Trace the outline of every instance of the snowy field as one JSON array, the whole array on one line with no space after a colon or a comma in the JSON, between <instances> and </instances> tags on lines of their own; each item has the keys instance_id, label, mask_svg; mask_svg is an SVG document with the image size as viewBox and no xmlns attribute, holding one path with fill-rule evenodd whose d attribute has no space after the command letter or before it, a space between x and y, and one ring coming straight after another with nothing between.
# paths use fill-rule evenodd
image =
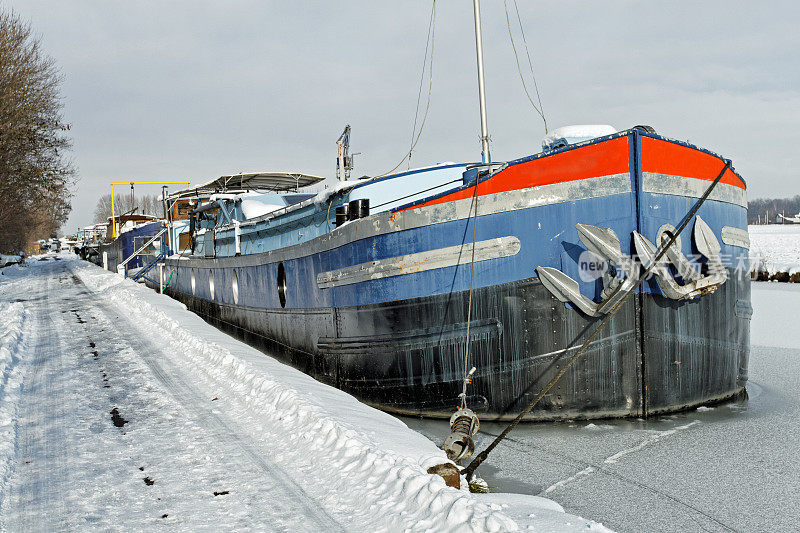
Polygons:
<instances>
[{"instance_id":1,"label":"snowy field","mask_svg":"<svg viewBox=\"0 0 800 533\"><path fill-rule=\"evenodd\" d=\"M753 315L748 390L749 400L648 420L559 423L519 426L492 454L480 471L489 484L502 491L516 491L553 498L571 512L590 517L619 532L800 532L800 329L796 324L796 311L800 306L800 284L758 282L752 284ZM407 419L408 424L440 443L446 430L441 423ZM475 448L482 449L502 428L484 424Z\"/></svg>"},{"instance_id":2,"label":"snowy field","mask_svg":"<svg viewBox=\"0 0 800 533\"><path fill-rule=\"evenodd\" d=\"M750 255L752 268L763 270L771 274L777 272L786 272L790 274L800 271L800 224L786 224L782 225L752 225L748 227L751 242Z\"/></svg>"},{"instance_id":3,"label":"snowy field","mask_svg":"<svg viewBox=\"0 0 800 533\"><path fill-rule=\"evenodd\" d=\"M395 419L268 357L209 326L178 302L68 255L0 269L0 529L10 531L120 530L397 531L609 531L602 525L565 513L559 505L542 496L496 493L483 495L447 487L441 478L426 473L428 467L446 462L445 455L433 442ZM552 494L578 509L590 509L556 493Z\"/></svg>"}]
</instances>

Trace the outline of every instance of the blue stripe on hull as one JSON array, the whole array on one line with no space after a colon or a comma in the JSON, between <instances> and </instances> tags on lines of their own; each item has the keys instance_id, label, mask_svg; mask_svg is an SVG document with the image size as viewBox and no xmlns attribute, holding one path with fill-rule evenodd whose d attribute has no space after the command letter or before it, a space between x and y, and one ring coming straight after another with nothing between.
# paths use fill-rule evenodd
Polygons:
<instances>
[{"instance_id":1,"label":"blue stripe on hull","mask_svg":"<svg viewBox=\"0 0 800 533\"><path fill-rule=\"evenodd\" d=\"M330 251L284 262L287 279L287 308L311 308L365 305L465 290L469 287L470 265L465 264L324 289L317 288L317 277L319 273L377 260L471 243L473 234L473 219L453 221L375 236L350 243ZM553 266L577 277L577 259L583 249L578 240L573 220L613 228L620 235L629 234L634 220L634 208L631 195L625 194L478 216L477 241L510 236L518 238L521 244L519 254L475 263L474 287L485 287L534 277L537 265ZM277 264L237 268L240 299L239 304L256 307L271 308L280 307L276 288ZM211 298L208 282L208 269L197 268L195 296L233 304L232 269L214 268L215 298ZM177 289L191 294L189 268L180 268L177 273ZM630 239L623 239L623 252L630 253ZM595 289L594 284L586 284L585 289Z\"/></svg>"},{"instance_id":2,"label":"blue stripe on hull","mask_svg":"<svg viewBox=\"0 0 800 533\"><path fill-rule=\"evenodd\" d=\"M469 287L470 265L465 264L323 289L317 286L317 274L376 260L471 243L473 219L454 221L371 237L350 243L330 251L284 262L287 279L287 308L342 307L386 302L465 290ZM636 227L632 194L625 194L479 216L476 241L511 236L519 239L522 247L517 255L475 263L474 287L484 287L535 277L535 267L554 266L579 282L583 293L597 298L602 288L601 283L580 281L578 259L585 250L573 225L577 222L612 228L620 238L623 253L632 255L630 233ZM240 305L267 308L281 307L277 292L277 263L237 268ZM654 243L659 229L663 224L677 225L697 199L659 194L641 193L646 212L641 219L641 233ZM196 268L196 296L233 305L232 270L227 268ZM738 206L716 201L707 201L698 213L719 236L724 225L746 230L746 210ZM741 267L749 255L746 249L725 244L721 240L723 264L730 268ZM177 289L191 294L189 268L179 268L177 274ZM687 257L698 253L693 246L690 224L682 237L682 251ZM210 297L208 270L214 270L215 298ZM645 286L645 291L660 293L656 285L652 283Z\"/></svg>"}]
</instances>

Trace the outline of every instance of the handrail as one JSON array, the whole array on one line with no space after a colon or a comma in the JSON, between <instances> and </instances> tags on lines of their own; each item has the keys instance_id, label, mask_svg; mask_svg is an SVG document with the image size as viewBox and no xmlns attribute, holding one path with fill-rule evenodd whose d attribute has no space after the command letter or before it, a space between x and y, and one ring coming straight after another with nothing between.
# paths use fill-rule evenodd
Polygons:
<instances>
[{"instance_id":1,"label":"handrail","mask_svg":"<svg viewBox=\"0 0 800 533\"><path fill-rule=\"evenodd\" d=\"M144 267L131 278L135 281L137 281L143 277L147 279L146 274L155 267L154 266L165 259L166 255L164 252L161 252L152 262Z\"/></svg>"},{"instance_id":2,"label":"handrail","mask_svg":"<svg viewBox=\"0 0 800 533\"><path fill-rule=\"evenodd\" d=\"M155 235L143 245L122 262L123 263L118 264L117 268L123 267L134 257L138 255L153 242L163 234L167 231L167 227L164 227L160 232Z\"/></svg>"}]
</instances>

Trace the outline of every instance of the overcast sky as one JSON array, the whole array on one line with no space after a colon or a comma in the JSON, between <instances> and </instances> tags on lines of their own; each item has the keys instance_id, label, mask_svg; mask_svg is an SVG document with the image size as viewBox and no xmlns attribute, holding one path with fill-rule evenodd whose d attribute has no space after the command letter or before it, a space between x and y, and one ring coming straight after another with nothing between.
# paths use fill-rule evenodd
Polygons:
<instances>
[{"instance_id":1,"label":"overcast sky","mask_svg":"<svg viewBox=\"0 0 800 533\"><path fill-rule=\"evenodd\" d=\"M352 124L351 149L358 153L354 176L379 174L393 168L409 147L430 12L431 1L204 1L0 0L0 5L28 19L64 72L64 113L74 136L73 155L80 174L67 233L90 223L98 196L109 191L108 182L138 179L189 179L195 183L237 171L292 170L333 177L337 139L345 124ZM549 125L610 124L619 129L649 123L660 133L692 142L730 157L748 182L750 198L800 194L798 144L800 137L800 2L635 2L631 1L553 2L517 0ZM411 165L480 159L472 3L468 0L438 0L431 111ZM489 126L494 160L515 158L538 152L545 129L523 93L508 34L502 0L483 0L482 7ZM140 188L136 192L157 193L158 187ZM508 2L514 24L513 1Z\"/></svg>"}]
</instances>

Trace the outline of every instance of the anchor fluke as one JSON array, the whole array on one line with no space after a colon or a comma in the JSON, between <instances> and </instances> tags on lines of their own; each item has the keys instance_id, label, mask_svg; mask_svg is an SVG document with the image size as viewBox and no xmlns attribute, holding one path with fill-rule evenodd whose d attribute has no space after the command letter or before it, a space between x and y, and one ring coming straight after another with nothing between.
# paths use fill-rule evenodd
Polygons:
<instances>
[{"instance_id":1,"label":"anchor fluke","mask_svg":"<svg viewBox=\"0 0 800 533\"><path fill-rule=\"evenodd\" d=\"M592 225L579 223L575 225L579 238L589 251L600 257L607 258L616 264L620 264L622 260L621 244L619 239L613 230L602 228Z\"/></svg>"},{"instance_id":2,"label":"anchor fluke","mask_svg":"<svg viewBox=\"0 0 800 533\"><path fill-rule=\"evenodd\" d=\"M713 231L710 227L701 217L697 216L695 221L694 230L694 238L697 249L701 254L710 260L718 259L721 252L721 246Z\"/></svg>"},{"instance_id":3,"label":"anchor fluke","mask_svg":"<svg viewBox=\"0 0 800 533\"><path fill-rule=\"evenodd\" d=\"M544 267L540 266L536 269L543 285L557 298L562 302L567 302L571 303L590 316L597 316L598 312L598 305L590 299L583 295L580 291L579 283L559 270L552 267Z\"/></svg>"},{"instance_id":4,"label":"anchor fluke","mask_svg":"<svg viewBox=\"0 0 800 533\"><path fill-rule=\"evenodd\" d=\"M702 255L707 258L710 275L704 276L690 276L691 281L683 285L679 285L672 274L668 269L663 259L654 267L653 271L664 296L676 300L687 300L706 294L712 293L727 280L727 274L720 258L721 247L711 228L698 216L695 221L694 234L695 246ZM657 248L653 243L639 233L633 232L634 245L640 260L646 268L653 263L657 253ZM671 258L671 262L680 272L683 265L687 264L688 260L678 248L665 255Z\"/></svg>"},{"instance_id":5,"label":"anchor fluke","mask_svg":"<svg viewBox=\"0 0 800 533\"><path fill-rule=\"evenodd\" d=\"M652 271L656 278L663 294L670 299L679 300L685 299L688 295L690 291L686 290L679 285L667 269L662 258ZM634 230L633 235L634 245L640 261L646 269L653 265L658 252L655 245L650 241L639 233Z\"/></svg>"}]
</instances>

